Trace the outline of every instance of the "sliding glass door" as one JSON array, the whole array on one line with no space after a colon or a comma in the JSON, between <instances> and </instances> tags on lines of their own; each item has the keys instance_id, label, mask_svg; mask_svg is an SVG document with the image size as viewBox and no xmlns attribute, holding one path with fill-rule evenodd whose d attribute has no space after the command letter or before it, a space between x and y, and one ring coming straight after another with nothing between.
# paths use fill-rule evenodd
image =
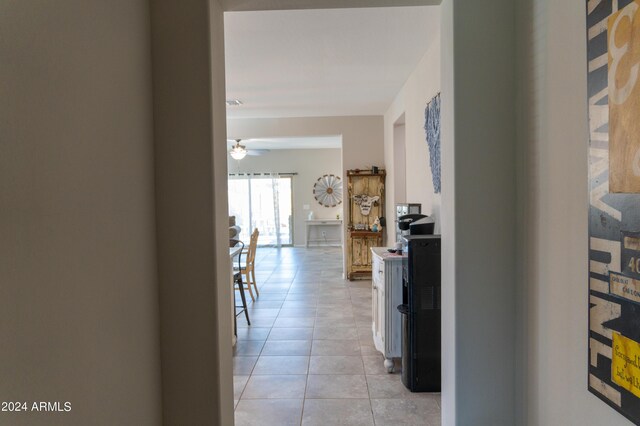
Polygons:
<instances>
[{"instance_id":1,"label":"sliding glass door","mask_svg":"<svg viewBox=\"0 0 640 426\"><path fill-rule=\"evenodd\" d=\"M236 223L241 229L240 239L248 243L250 234L256 227L261 234L258 241L259 245L292 245L293 241L292 231L293 227L292 220L293 216L292 207L292 176L262 175L250 175L230 176L228 184L229 190L229 214L236 217Z\"/></svg>"}]
</instances>

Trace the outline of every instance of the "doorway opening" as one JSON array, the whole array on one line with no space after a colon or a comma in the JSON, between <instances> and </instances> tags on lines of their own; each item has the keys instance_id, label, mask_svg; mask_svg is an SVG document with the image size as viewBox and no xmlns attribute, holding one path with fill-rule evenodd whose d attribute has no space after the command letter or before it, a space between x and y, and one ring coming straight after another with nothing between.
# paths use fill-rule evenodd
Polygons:
<instances>
[{"instance_id":1,"label":"doorway opening","mask_svg":"<svg viewBox=\"0 0 640 426\"><path fill-rule=\"evenodd\" d=\"M345 205L348 201L347 170L386 170L394 172L383 202L387 217L397 203L417 200L407 200L408 174L418 183L428 171L428 157L421 152L408 170L409 146L423 145L424 108L433 88L439 89L433 69L439 68L439 7L413 7L226 13L225 18L225 46L227 86L227 137L241 139L248 149L267 149L264 144L280 138L282 143L325 135L339 135L340 146L329 160L327 146L315 146L304 159L289 149L272 145L265 155L230 161L229 210L247 235L257 224L253 192L260 191L268 209L273 210L273 186L254 186L254 175L266 173L293 173L291 211L292 247L264 248L255 267L261 293L248 307L251 325L238 316L238 341L234 350L234 393L236 420L240 425L261 419L269 412L271 424L314 422L315 416L355 413L358 423L401 423L408 420L400 406L410 400L425 419L439 420L440 406L439 395L417 401L401 383L399 356L383 355L374 338L374 330L382 331L383 303L375 303L378 315L373 314L374 297L385 297L381 289L372 290L372 280L352 281L344 280L345 257L330 243L339 242L347 250ZM314 196L314 182L326 175L336 175L344 181L342 204L325 206ZM333 228L315 226L315 221L338 222ZM391 218L385 232L393 234L395 227ZM411 194L421 194L421 186L415 184ZM423 78L434 79L433 84L420 84ZM373 258L366 247L363 257ZM404 94L420 92L420 98Z\"/></svg>"}]
</instances>

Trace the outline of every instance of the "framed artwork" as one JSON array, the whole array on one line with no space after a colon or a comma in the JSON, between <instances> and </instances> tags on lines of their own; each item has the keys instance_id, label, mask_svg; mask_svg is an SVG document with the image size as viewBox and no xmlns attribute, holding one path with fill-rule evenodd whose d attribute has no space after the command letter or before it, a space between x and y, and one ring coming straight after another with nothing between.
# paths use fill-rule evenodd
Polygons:
<instances>
[{"instance_id":1,"label":"framed artwork","mask_svg":"<svg viewBox=\"0 0 640 426\"><path fill-rule=\"evenodd\" d=\"M636 424L640 423L640 0L587 0L587 28L589 139L589 261L588 390Z\"/></svg>"}]
</instances>

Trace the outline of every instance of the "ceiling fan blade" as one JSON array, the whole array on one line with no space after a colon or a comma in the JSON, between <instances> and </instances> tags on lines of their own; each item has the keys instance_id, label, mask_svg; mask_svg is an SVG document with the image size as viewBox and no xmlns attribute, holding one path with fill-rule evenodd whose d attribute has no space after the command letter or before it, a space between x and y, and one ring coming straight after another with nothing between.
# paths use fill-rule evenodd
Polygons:
<instances>
[{"instance_id":1,"label":"ceiling fan blade","mask_svg":"<svg viewBox=\"0 0 640 426\"><path fill-rule=\"evenodd\" d=\"M268 149L248 149L247 151L247 155L254 156L261 156L271 151Z\"/></svg>"}]
</instances>

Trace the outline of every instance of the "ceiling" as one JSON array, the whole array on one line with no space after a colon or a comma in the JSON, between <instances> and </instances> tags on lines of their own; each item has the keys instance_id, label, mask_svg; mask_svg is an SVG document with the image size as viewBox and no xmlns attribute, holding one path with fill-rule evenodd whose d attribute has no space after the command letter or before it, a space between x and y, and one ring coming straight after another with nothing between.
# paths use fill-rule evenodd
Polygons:
<instances>
[{"instance_id":1,"label":"ceiling","mask_svg":"<svg viewBox=\"0 0 640 426\"><path fill-rule=\"evenodd\" d=\"M228 118L265 117L296 117L362 115L382 115L386 110L422 57L439 31L439 8L432 6L411 7L235 12L225 12L225 44L227 99L240 99L244 105L227 108Z\"/></svg>"},{"instance_id":2,"label":"ceiling","mask_svg":"<svg viewBox=\"0 0 640 426\"><path fill-rule=\"evenodd\" d=\"M241 144L246 146L249 149L266 149L270 150L279 149L337 149L342 147L342 140L340 136L320 136L316 137L262 138L254 138L241 141ZM231 148L235 142L233 141L228 141L228 147Z\"/></svg>"}]
</instances>

